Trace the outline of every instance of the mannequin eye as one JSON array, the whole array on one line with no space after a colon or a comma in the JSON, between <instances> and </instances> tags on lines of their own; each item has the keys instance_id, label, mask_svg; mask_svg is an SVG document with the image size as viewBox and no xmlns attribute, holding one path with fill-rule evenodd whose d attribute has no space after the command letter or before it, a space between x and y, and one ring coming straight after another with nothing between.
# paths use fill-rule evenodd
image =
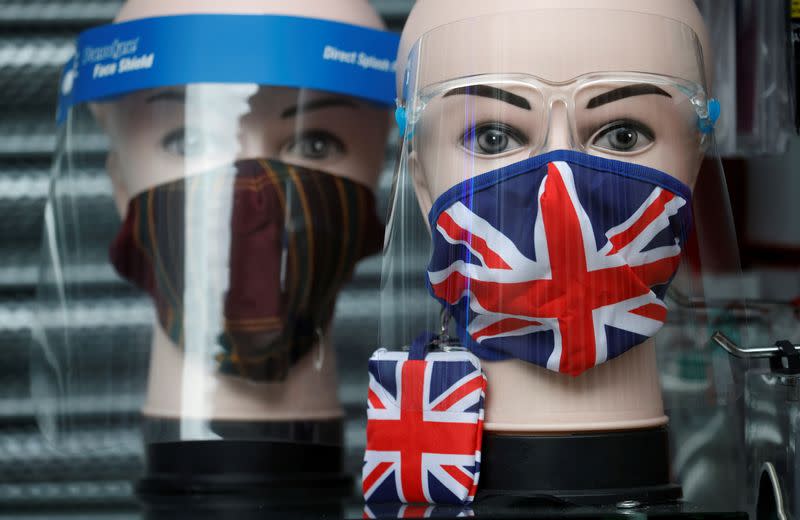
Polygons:
<instances>
[{"instance_id":1,"label":"mannequin eye","mask_svg":"<svg viewBox=\"0 0 800 520\"><path fill-rule=\"evenodd\" d=\"M475 127L469 130L462 138L462 146L470 152L483 155L498 155L522 147L527 141L521 132L507 125L499 123L491 123Z\"/></svg>"},{"instance_id":2,"label":"mannequin eye","mask_svg":"<svg viewBox=\"0 0 800 520\"><path fill-rule=\"evenodd\" d=\"M169 153L181 157L199 157L209 152L212 148L213 144L210 138L205 135L201 132L195 132L184 128L180 128L170 133L163 139L161 144L163 149Z\"/></svg>"},{"instance_id":3,"label":"mannequin eye","mask_svg":"<svg viewBox=\"0 0 800 520\"><path fill-rule=\"evenodd\" d=\"M650 129L639 123L632 121L618 121L605 126L594 135L591 139L592 146L602 149L620 153L640 151L654 142L654 134Z\"/></svg>"},{"instance_id":4,"label":"mannequin eye","mask_svg":"<svg viewBox=\"0 0 800 520\"><path fill-rule=\"evenodd\" d=\"M324 131L308 131L300 135L288 143L284 148L283 153L300 159L320 161L331 159L339 156L345 154L345 146L340 139L328 132Z\"/></svg>"}]
</instances>

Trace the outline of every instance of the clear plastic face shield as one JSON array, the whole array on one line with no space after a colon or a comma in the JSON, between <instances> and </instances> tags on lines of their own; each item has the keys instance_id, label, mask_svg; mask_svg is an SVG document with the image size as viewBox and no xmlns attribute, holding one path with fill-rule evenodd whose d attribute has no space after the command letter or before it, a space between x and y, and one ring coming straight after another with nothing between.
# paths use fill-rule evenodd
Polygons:
<instances>
[{"instance_id":1,"label":"clear plastic face shield","mask_svg":"<svg viewBox=\"0 0 800 520\"><path fill-rule=\"evenodd\" d=\"M707 87L700 41L690 27L663 17L621 11L547 9L471 19L443 26L422 35L410 53L398 118L405 140L392 198L383 272L381 347L403 350L427 332L437 335L436 346L464 347L481 358L488 378L485 429L492 432L566 433L658 427L670 421L674 469L688 499L702 498L709 488L698 483L721 477L723 489L740 472L741 370L709 341L715 329L742 340L738 254L723 173L714 152L713 129L720 112ZM713 466L689 467L702 455L684 453L691 438L699 446L714 438ZM708 473L711 467L726 467L726 478Z\"/></svg>"},{"instance_id":2,"label":"clear plastic face shield","mask_svg":"<svg viewBox=\"0 0 800 520\"><path fill-rule=\"evenodd\" d=\"M140 406L145 418L145 439L151 442L230 439L291 441L334 445L342 442L335 355L329 336L337 296L360 260L380 251L384 229L376 211L374 190L382 167L394 89L392 65L397 37L381 31L319 20L274 16L202 16L148 19L94 29L81 36L78 55L65 74L61 113L61 138L47 211L34 391L39 393L43 428L55 438L68 438L89 423L108 428L138 424ZM103 338L86 337L87 319L108 324Z\"/></svg>"}]
</instances>

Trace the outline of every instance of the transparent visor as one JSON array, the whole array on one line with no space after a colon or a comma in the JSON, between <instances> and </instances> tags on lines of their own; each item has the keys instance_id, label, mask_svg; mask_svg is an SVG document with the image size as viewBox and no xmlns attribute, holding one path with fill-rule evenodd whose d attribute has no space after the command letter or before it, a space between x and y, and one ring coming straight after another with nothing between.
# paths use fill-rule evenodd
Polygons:
<instances>
[{"instance_id":1,"label":"transparent visor","mask_svg":"<svg viewBox=\"0 0 800 520\"><path fill-rule=\"evenodd\" d=\"M713 129L720 112L705 83L703 55L697 37L686 25L660 17L619 11L551 9L472 19L440 27L422 36L411 51L398 116L404 136L391 206L383 269L381 347L399 351L433 334L430 348L467 349L481 358L488 380L485 426L488 431L545 433L659 428L669 424L679 473L685 471L692 454L682 452L689 438L718 440L727 460L714 461L740 472L741 368L710 341L717 329L741 341L747 314L741 298L739 256L722 168L714 150ZM683 489L688 497L703 496L699 490Z\"/></svg>"},{"instance_id":2,"label":"transparent visor","mask_svg":"<svg viewBox=\"0 0 800 520\"><path fill-rule=\"evenodd\" d=\"M52 436L77 433L90 426L106 430L139 424L142 410L146 440L162 441L228 438L298 440L328 444L341 442L342 409L338 399L335 353L330 339L337 296L360 260L380 251L384 228L377 214L374 190L382 167L389 120L386 108L361 99L321 91L247 84L193 84L188 86L141 90L111 100L77 105L68 115L61 137L47 213L41 279L34 389L41 399L40 421Z\"/></svg>"}]
</instances>

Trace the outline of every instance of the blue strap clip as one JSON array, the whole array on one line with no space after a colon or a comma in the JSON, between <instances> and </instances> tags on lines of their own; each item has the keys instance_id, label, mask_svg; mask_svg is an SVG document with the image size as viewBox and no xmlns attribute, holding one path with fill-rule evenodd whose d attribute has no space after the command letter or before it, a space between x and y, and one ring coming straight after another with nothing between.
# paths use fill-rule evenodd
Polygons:
<instances>
[{"instance_id":1,"label":"blue strap clip","mask_svg":"<svg viewBox=\"0 0 800 520\"><path fill-rule=\"evenodd\" d=\"M406 134L407 120L407 113L406 109L398 103L395 113L395 120L398 126L400 133L401 138Z\"/></svg>"},{"instance_id":2,"label":"blue strap clip","mask_svg":"<svg viewBox=\"0 0 800 520\"><path fill-rule=\"evenodd\" d=\"M720 102L715 98L711 98L707 104L707 117L699 118L698 125L700 132L707 135L713 132L716 124L721 114L721 107Z\"/></svg>"}]
</instances>

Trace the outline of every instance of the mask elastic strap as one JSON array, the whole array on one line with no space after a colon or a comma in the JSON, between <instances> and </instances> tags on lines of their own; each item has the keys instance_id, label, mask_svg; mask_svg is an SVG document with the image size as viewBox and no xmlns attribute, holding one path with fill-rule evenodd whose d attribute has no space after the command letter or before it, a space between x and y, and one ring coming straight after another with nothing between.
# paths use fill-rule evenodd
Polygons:
<instances>
[{"instance_id":1,"label":"mask elastic strap","mask_svg":"<svg viewBox=\"0 0 800 520\"><path fill-rule=\"evenodd\" d=\"M446 349L453 346L459 346L458 344L454 345L451 338L448 333L451 316L447 309L443 307L440 317L441 324L440 331L438 335L428 331L424 332L417 337L412 343L409 354L409 360L424 360L427 353L430 348L437 348Z\"/></svg>"}]
</instances>

